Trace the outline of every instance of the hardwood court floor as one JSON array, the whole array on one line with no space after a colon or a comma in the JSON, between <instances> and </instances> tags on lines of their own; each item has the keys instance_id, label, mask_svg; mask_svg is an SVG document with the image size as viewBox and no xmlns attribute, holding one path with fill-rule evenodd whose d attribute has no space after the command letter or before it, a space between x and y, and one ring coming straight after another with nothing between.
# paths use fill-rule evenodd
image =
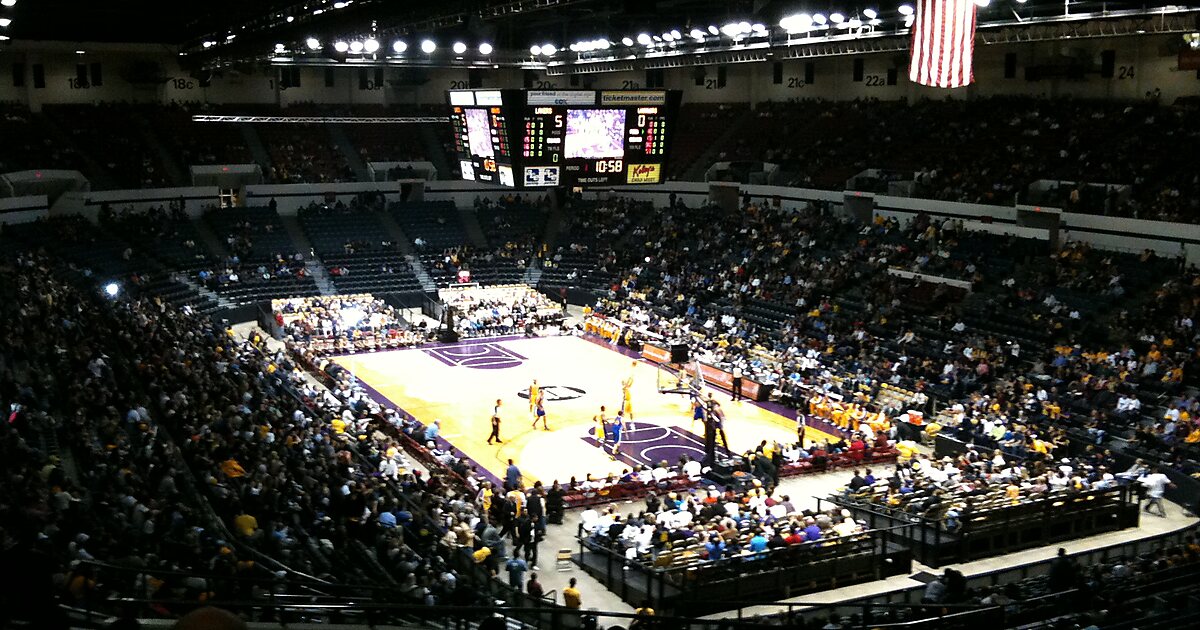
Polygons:
<instances>
[{"instance_id":1,"label":"hardwood court floor","mask_svg":"<svg viewBox=\"0 0 1200 630\"><path fill-rule=\"evenodd\" d=\"M687 396L657 392L657 367L643 360L632 366L632 358L588 340L569 336L526 339L474 340L457 344L337 357L336 361L384 398L427 424L440 418L441 437L500 479L510 457L518 464L527 485L538 479L548 485L555 480L583 479L589 473L597 477L620 472L635 463L676 462L682 453L697 460L703 458L703 426L693 428ZM750 402L732 402L727 394L718 391L715 395L726 413L726 431L735 451L742 452L769 438L786 444L795 440L794 417L784 417ZM600 406L605 404L611 417L621 403L621 381L633 370L634 380L632 395L634 424L624 436L620 457L615 462L599 449L590 432ZM545 391L550 431L531 429L532 417L526 391L534 378ZM487 445L492 407L501 398L502 444ZM809 439L824 439L823 434L809 427Z\"/></svg>"}]
</instances>

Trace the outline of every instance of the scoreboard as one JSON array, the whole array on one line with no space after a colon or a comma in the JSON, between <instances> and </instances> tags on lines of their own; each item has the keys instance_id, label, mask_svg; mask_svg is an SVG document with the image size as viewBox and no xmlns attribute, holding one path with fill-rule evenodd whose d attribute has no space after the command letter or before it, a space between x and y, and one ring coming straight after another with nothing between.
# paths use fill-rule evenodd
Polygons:
<instances>
[{"instance_id":1,"label":"scoreboard","mask_svg":"<svg viewBox=\"0 0 1200 630\"><path fill-rule=\"evenodd\" d=\"M678 91L614 91L568 90L563 91L467 90L449 92L457 153L463 178L522 188L567 187L601 187L636 184L655 184L663 181L680 98Z\"/></svg>"}]
</instances>

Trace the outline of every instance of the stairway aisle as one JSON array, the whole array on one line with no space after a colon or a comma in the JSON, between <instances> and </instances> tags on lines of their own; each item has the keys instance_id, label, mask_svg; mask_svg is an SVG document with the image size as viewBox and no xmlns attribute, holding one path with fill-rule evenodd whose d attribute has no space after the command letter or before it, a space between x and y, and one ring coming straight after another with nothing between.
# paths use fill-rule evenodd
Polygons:
<instances>
[{"instance_id":1,"label":"stairway aisle","mask_svg":"<svg viewBox=\"0 0 1200 630\"><path fill-rule=\"evenodd\" d=\"M720 149L729 145L730 141L737 135L741 133L746 122L753 119L753 110L747 110L724 129L710 145L685 171L682 180L687 181L704 181L705 174L715 161Z\"/></svg>"},{"instance_id":2,"label":"stairway aisle","mask_svg":"<svg viewBox=\"0 0 1200 630\"><path fill-rule=\"evenodd\" d=\"M356 181L363 182L371 181L370 173L366 164L356 150L352 142L346 134L341 124L327 124L331 141L342 153L356 177Z\"/></svg>"},{"instance_id":3,"label":"stairway aisle","mask_svg":"<svg viewBox=\"0 0 1200 630\"><path fill-rule=\"evenodd\" d=\"M438 175L438 179L453 179L453 174L444 149L434 130L434 125L438 123L419 124L419 135L428 160L434 165ZM450 123L448 119L444 124Z\"/></svg>"},{"instance_id":4,"label":"stairway aisle","mask_svg":"<svg viewBox=\"0 0 1200 630\"><path fill-rule=\"evenodd\" d=\"M272 163L269 153L262 142L260 136L252 125L248 123L239 123L239 129L256 163L258 163L263 170L264 181L270 181L269 173Z\"/></svg>"},{"instance_id":5,"label":"stairway aisle","mask_svg":"<svg viewBox=\"0 0 1200 630\"><path fill-rule=\"evenodd\" d=\"M389 212L384 212L377 215L382 225L388 234L397 245L400 252L407 256L416 254L411 240L396 221Z\"/></svg>"},{"instance_id":6,"label":"stairway aisle","mask_svg":"<svg viewBox=\"0 0 1200 630\"><path fill-rule=\"evenodd\" d=\"M138 131L145 143L153 148L171 184L175 186L191 186L191 181L190 173L184 171L185 165L180 164L156 135L145 120L139 120Z\"/></svg>"},{"instance_id":7,"label":"stairway aisle","mask_svg":"<svg viewBox=\"0 0 1200 630\"><path fill-rule=\"evenodd\" d=\"M192 219L193 226L200 237L202 245L206 247L218 260L224 260L228 258L230 253L224 240L225 236L216 234L210 225L201 218Z\"/></svg>"},{"instance_id":8,"label":"stairway aisle","mask_svg":"<svg viewBox=\"0 0 1200 630\"><path fill-rule=\"evenodd\" d=\"M461 222L471 245L480 248L486 248L488 244L486 237L480 225L476 211L470 207L459 207L457 210L460 216Z\"/></svg>"},{"instance_id":9,"label":"stairway aisle","mask_svg":"<svg viewBox=\"0 0 1200 630\"><path fill-rule=\"evenodd\" d=\"M192 277L187 274L181 273L172 274L172 279L182 283L191 288L201 295L217 302L218 308L234 308L236 304L199 283Z\"/></svg>"},{"instance_id":10,"label":"stairway aisle","mask_svg":"<svg viewBox=\"0 0 1200 630\"><path fill-rule=\"evenodd\" d=\"M306 271L308 271L322 295L336 295L338 291L322 262L314 255L309 254L315 251L312 243L308 238L300 224L298 216L291 214L280 214L280 220L297 250L304 254Z\"/></svg>"}]
</instances>

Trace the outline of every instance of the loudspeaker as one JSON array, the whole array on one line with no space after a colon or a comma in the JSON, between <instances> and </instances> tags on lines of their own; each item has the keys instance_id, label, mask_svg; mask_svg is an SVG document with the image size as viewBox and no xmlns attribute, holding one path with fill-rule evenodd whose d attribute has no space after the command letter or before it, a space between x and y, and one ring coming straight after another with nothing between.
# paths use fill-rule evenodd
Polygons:
<instances>
[{"instance_id":1,"label":"loudspeaker","mask_svg":"<svg viewBox=\"0 0 1200 630\"><path fill-rule=\"evenodd\" d=\"M459 334L451 328L438 329L437 336L438 341L444 343L451 343L459 341Z\"/></svg>"},{"instance_id":2,"label":"loudspeaker","mask_svg":"<svg viewBox=\"0 0 1200 630\"><path fill-rule=\"evenodd\" d=\"M670 348L671 356L671 363L686 363L689 359L689 350L687 344L672 344Z\"/></svg>"},{"instance_id":3,"label":"loudspeaker","mask_svg":"<svg viewBox=\"0 0 1200 630\"><path fill-rule=\"evenodd\" d=\"M864 59L853 59L852 78L854 82L862 82L864 79Z\"/></svg>"},{"instance_id":4,"label":"loudspeaker","mask_svg":"<svg viewBox=\"0 0 1200 630\"><path fill-rule=\"evenodd\" d=\"M810 85L814 83L815 73L815 64L812 62L806 62L804 68L804 82L806 85Z\"/></svg>"},{"instance_id":5,"label":"loudspeaker","mask_svg":"<svg viewBox=\"0 0 1200 630\"><path fill-rule=\"evenodd\" d=\"M774 62L772 68L772 83L778 85L783 83L783 76L784 74L782 62Z\"/></svg>"}]
</instances>

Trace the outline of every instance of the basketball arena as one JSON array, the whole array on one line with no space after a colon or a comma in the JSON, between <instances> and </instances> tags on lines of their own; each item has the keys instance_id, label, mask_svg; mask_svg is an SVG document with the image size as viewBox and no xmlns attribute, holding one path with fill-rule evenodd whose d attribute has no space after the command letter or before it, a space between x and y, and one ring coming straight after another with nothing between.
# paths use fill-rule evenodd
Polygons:
<instances>
[{"instance_id":1,"label":"basketball arena","mask_svg":"<svg viewBox=\"0 0 1200 630\"><path fill-rule=\"evenodd\" d=\"M1179 629L1200 627L1200 332L1200 5L1076 0L923 0L885 5L774 0L524 0L419 4L378 0L175 3L0 0L0 524L0 628L679 630Z\"/></svg>"}]
</instances>

